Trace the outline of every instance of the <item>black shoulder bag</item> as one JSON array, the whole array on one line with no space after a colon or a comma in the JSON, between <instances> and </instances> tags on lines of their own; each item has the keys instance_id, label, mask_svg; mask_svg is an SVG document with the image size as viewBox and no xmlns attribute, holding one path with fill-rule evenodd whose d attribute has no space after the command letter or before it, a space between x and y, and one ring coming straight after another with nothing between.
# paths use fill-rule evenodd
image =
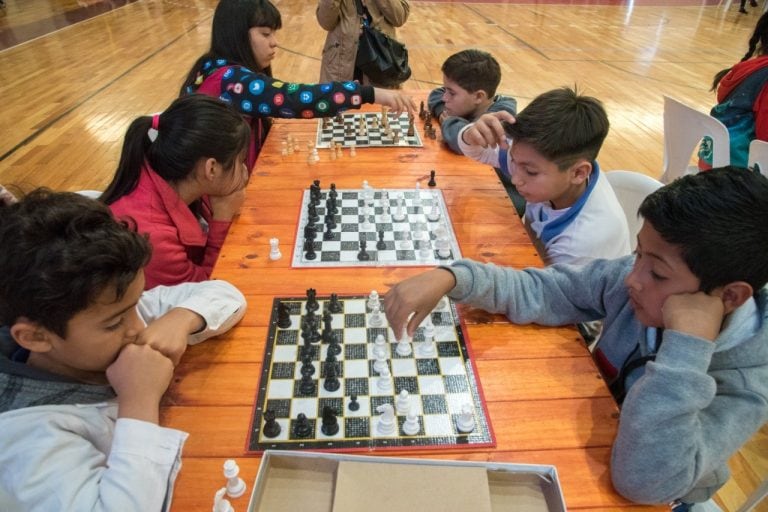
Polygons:
<instances>
[{"instance_id":1,"label":"black shoulder bag","mask_svg":"<svg viewBox=\"0 0 768 512\"><path fill-rule=\"evenodd\" d=\"M408 79L411 75L411 70L408 63L408 52L406 46L369 25L365 18L361 0L355 0L359 17L361 21L361 32L355 66L361 70L370 80L374 84L385 86L396 86Z\"/></svg>"}]
</instances>

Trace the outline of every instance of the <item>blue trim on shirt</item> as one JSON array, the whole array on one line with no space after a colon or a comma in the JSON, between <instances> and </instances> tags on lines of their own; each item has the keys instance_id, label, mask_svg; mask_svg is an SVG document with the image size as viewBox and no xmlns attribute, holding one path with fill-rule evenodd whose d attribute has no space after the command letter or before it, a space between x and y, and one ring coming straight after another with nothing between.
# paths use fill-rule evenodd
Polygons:
<instances>
[{"instance_id":1,"label":"blue trim on shirt","mask_svg":"<svg viewBox=\"0 0 768 512\"><path fill-rule=\"evenodd\" d=\"M596 185L600 176L599 164L595 161L592 161L592 172L588 180L587 188L575 203L570 207L569 211L545 226L541 233L540 238L544 244L548 243L555 237L563 232L576 218L583 208Z\"/></svg>"},{"instance_id":2,"label":"blue trim on shirt","mask_svg":"<svg viewBox=\"0 0 768 512\"><path fill-rule=\"evenodd\" d=\"M498 150L498 156L499 168L503 174L511 178L511 175L509 169L507 150L500 148Z\"/></svg>"}]
</instances>

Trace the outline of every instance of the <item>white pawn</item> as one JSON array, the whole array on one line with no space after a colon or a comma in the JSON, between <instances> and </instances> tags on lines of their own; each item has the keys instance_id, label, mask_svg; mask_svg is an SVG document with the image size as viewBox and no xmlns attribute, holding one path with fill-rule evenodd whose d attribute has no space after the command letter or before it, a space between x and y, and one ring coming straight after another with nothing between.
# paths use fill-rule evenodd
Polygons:
<instances>
[{"instance_id":1,"label":"white pawn","mask_svg":"<svg viewBox=\"0 0 768 512\"><path fill-rule=\"evenodd\" d=\"M408 411L405 422L403 424L403 433L407 435L416 435L420 430L420 424L419 419L415 412L412 406Z\"/></svg>"},{"instance_id":2,"label":"white pawn","mask_svg":"<svg viewBox=\"0 0 768 512\"><path fill-rule=\"evenodd\" d=\"M374 351L373 349L374 356L378 356L379 354L386 359L387 353L387 345L386 340L383 335L379 334L376 337L374 341Z\"/></svg>"},{"instance_id":3,"label":"white pawn","mask_svg":"<svg viewBox=\"0 0 768 512\"><path fill-rule=\"evenodd\" d=\"M411 404L409 393L407 389L402 389L398 395L396 399L396 410L398 414L403 415L409 412Z\"/></svg>"},{"instance_id":4,"label":"white pawn","mask_svg":"<svg viewBox=\"0 0 768 512\"><path fill-rule=\"evenodd\" d=\"M389 371L388 365L387 363L386 354L378 352L374 355L376 359L373 364L373 368L379 375L383 375L384 373Z\"/></svg>"},{"instance_id":5,"label":"white pawn","mask_svg":"<svg viewBox=\"0 0 768 512\"><path fill-rule=\"evenodd\" d=\"M363 220L360 226L363 231L368 231L372 230L375 226L370 222L370 218L368 212L368 208L366 205L363 209L362 216L363 216Z\"/></svg>"},{"instance_id":6,"label":"white pawn","mask_svg":"<svg viewBox=\"0 0 768 512\"><path fill-rule=\"evenodd\" d=\"M407 336L402 336L404 337L400 340L398 342L395 350L397 354L404 357L408 356L412 353L412 349L411 344Z\"/></svg>"},{"instance_id":7,"label":"white pawn","mask_svg":"<svg viewBox=\"0 0 768 512\"><path fill-rule=\"evenodd\" d=\"M414 228L412 234L412 239L415 240L420 240L425 237L424 236L424 232L422 231L421 224L417 222L417 223L414 224Z\"/></svg>"},{"instance_id":8,"label":"white pawn","mask_svg":"<svg viewBox=\"0 0 768 512\"><path fill-rule=\"evenodd\" d=\"M383 212L380 218L381 222L386 224L392 222L392 218L388 201L383 208Z\"/></svg>"},{"instance_id":9,"label":"white pawn","mask_svg":"<svg viewBox=\"0 0 768 512\"><path fill-rule=\"evenodd\" d=\"M427 215L427 219L432 222L437 222L440 218L440 211L438 206L435 202L432 206L432 207L430 211Z\"/></svg>"},{"instance_id":10,"label":"white pawn","mask_svg":"<svg viewBox=\"0 0 768 512\"><path fill-rule=\"evenodd\" d=\"M380 302L379 295L377 291L378 290L372 290L369 295L368 297L367 306L369 309L373 310L375 306L380 306Z\"/></svg>"},{"instance_id":11,"label":"white pawn","mask_svg":"<svg viewBox=\"0 0 768 512\"><path fill-rule=\"evenodd\" d=\"M439 258L449 258L451 253L450 248L450 243L447 237L443 237L439 238L435 241L435 246L437 249Z\"/></svg>"},{"instance_id":12,"label":"white pawn","mask_svg":"<svg viewBox=\"0 0 768 512\"><path fill-rule=\"evenodd\" d=\"M431 243L429 240L422 240L419 245L419 257L422 259L428 259L432 257L433 253Z\"/></svg>"},{"instance_id":13,"label":"white pawn","mask_svg":"<svg viewBox=\"0 0 768 512\"><path fill-rule=\"evenodd\" d=\"M246 484L238 475L240 470L235 460L229 459L224 462L224 475L227 479L226 490L227 495L232 498L237 498L243 495L246 490Z\"/></svg>"},{"instance_id":14,"label":"white pawn","mask_svg":"<svg viewBox=\"0 0 768 512\"><path fill-rule=\"evenodd\" d=\"M424 328L423 332L426 339L427 338L433 339L435 335L435 327L433 323L431 313L426 316L423 324Z\"/></svg>"},{"instance_id":15,"label":"white pawn","mask_svg":"<svg viewBox=\"0 0 768 512\"><path fill-rule=\"evenodd\" d=\"M460 432L464 433L468 433L473 431L475 427L475 423L474 412L472 405L468 403L464 403L462 406L461 411L457 420L457 427Z\"/></svg>"},{"instance_id":16,"label":"white pawn","mask_svg":"<svg viewBox=\"0 0 768 512\"><path fill-rule=\"evenodd\" d=\"M392 216L393 220L397 222L401 222L405 220L407 214L406 213L406 208L404 202L400 202L395 212Z\"/></svg>"},{"instance_id":17,"label":"white pawn","mask_svg":"<svg viewBox=\"0 0 768 512\"><path fill-rule=\"evenodd\" d=\"M377 380L377 387L380 392L384 393L388 393L392 391L392 380L388 365L382 369L382 371Z\"/></svg>"},{"instance_id":18,"label":"white pawn","mask_svg":"<svg viewBox=\"0 0 768 512\"><path fill-rule=\"evenodd\" d=\"M426 335L424 341L419 345L418 350L420 355L424 357L432 357L436 355L436 347L434 343L433 338Z\"/></svg>"},{"instance_id":19,"label":"white pawn","mask_svg":"<svg viewBox=\"0 0 768 512\"><path fill-rule=\"evenodd\" d=\"M406 231L404 232L403 233L403 237L400 243L400 248L404 250L409 250L413 249L413 244L411 240L411 236L410 232Z\"/></svg>"},{"instance_id":20,"label":"white pawn","mask_svg":"<svg viewBox=\"0 0 768 512\"><path fill-rule=\"evenodd\" d=\"M270 244L270 251L269 256L270 260L279 260L282 256L279 247L279 242L278 238L270 238L269 242Z\"/></svg>"},{"instance_id":21,"label":"white pawn","mask_svg":"<svg viewBox=\"0 0 768 512\"><path fill-rule=\"evenodd\" d=\"M391 404L387 403L378 406L375 410L381 414L378 421L377 429L380 434L387 435L394 433L396 429L396 424L395 420L394 409Z\"/></svg>"},{"instance_id":22,"label":"white pawn","mask_svg":"<svg viewBox=\"0 0 768 512\"><path fill-rule=\"evenodd\" d=\"M226 492L226 488L220 488L215 494L213 507L211 512L234 512L234 509L231 504L228 500L223 497Z\"/></svg>"},{"instance_id":23,"label":"white pawn","mask_svg":"<svg viewBox=\"0 0 768 512\"><path fill-rule=\"evenodd\" d=\"M383 325L383 319L380 313L380 306L377 304L375 304L372 312L369 318L369 327L379 327Z\"/></svg>"}]
</instances>

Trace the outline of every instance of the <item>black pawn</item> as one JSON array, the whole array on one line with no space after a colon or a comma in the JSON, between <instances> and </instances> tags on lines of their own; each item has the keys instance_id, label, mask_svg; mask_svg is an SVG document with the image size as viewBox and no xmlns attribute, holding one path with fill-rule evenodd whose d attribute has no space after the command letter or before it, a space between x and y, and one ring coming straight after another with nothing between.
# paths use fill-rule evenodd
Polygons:
<instances>
[{"instance_id":1,"label":"black pawn","mask_svg":"<svg viewBox=\"0 0 768 512\"><path fill-rule=\"evenodd\" d=\"M322 317L324 325L323 333L322 333L324 341L327 335L331 335L333 331L332 322L333 319L330 311L328 308L324 308L323 317Z\"/></svg>"},{"instance_id":2,"label":"black pawn","mask_svg":"<svg viewBox=\"0 0 768 512\"><path fill-rule=\"evenodd\" d=\"M279 424L276 420L274 411L267 409L264 414L265 423L262 431L265 436L269 438L273 438L278 436L281 432L281 428Z\"/></svg>"},{"instance_id":3,"label":"black pawn","mask_svg":"<svg viewBox=\"0 0 768 512\"><path fill-rule=\"evenodd\" d=\"M308 222L312 223L316 223L319 219L319 215L318 215L316 207L314 203L310 203L308 206Z\"/></svg>"},{"instance_id":4,"label":"black pawn","mask_svg":"<svg viewBox=\"0 0 768 512\"><path fill-rule=\"evenodd\" d=\"M327 350L327 354L335 356L340 354L342 350L337 338L333 333L330 333L328 342L329 344Z\"/></svg>"},{"instance_id":5,"label":"black pawn","mask_svg":"<svg viewBox=\"0 0 768 512\"><path fill-rule=\"evenodd\" d=\"M338 433L339 427L337 417L335 412L332 408L328 406L324 406L322 416L322 422L321 429L322 433L328 436L332 436Z\"/></svg>"},{"instance_id":6,"label":"black pawn","mask_svg":"<svg viewBox=\"0 0 768 512\"><path fill-rule=\"evenodd\" d=\"M348 405L349 410L354 411L355 411L359 410L360 406L359 402L357 400L357 395L353 393L350 397L350 401Z\"/></svg>"},{"instance_id":7,"label":"black pawn","mask_svg":"<svg viewBox=\"0 0 768 512\"><path fill-rule=\"evenodd\" d=\"M431 170L430 173L430 178L428 182L428 186L430 187L434 187L436 186L435 175L436 174L435 170Z\"/></svg>"},{"instance_id":8,"label":"black pawn","mask_svg":"<svg viewBox=\"0 0 768 512\"><path fill-rule=\"evenodd\" d=\"M303 375L299 385L299 391L301 395L307 396L315 394L316 387L314 381L311 377L311 375Z\"/></svg>"},{"instance_id":9,"label":"black pawn","mask_svg":"<svg viewBox=\"0 0 768 512\"><path fill-rule=\"evenodd\" d=\"M367 244L366 240L361 240L360 243L360 251L357 256L358 260L361 261L369 261L371 256L367 253L366 248Z\"/></svg>"},{"instance_id":10,"label":"black pawn","mask_svg":"<svg viewBox=\"0 0 768 512\"><path fill-rule=\"evenodd\" d=\"M386 248L386 244L384 240L384 231L379 229L378 234L378 241L376 245L377 250L385 250Z\"/></svg>"},{"instance_id":11,"label":"black pawn","mask_svg":"<svg viewBox=\"0 0 768 512\"><path fill-rule=\"evenodd\" d=\"M316 371L316 370L312 362L312 358L308 354L304 354L302 358L302 365L300 369L300 372L303 378L305 375L312 376Z\"/></svg>"},{"instance_id":12,"label":"black pawn","mask_svg":"<svg viewBox=\"0 0 768 512\"><path fill-rule=\"evenodd\" d=\"M336 293L332 293L330 297L329 308L331 313L340 313L344 310L341 302L340 302Z\"/></svg>"},{"instance_id":13,"label":"black pawn","mask_svg":"<svg viewBox=\"0 0 768 512\"><path fill-rule=\"evenodd\" d=\"M326 391L333 392L338 390L340 386L340 382L337 376L336 363L326 361L325 368L325 375L324 388Z\"/></svg>"},{"instance_id":14,"label":"black pawn","mask_svg":"<svg viewBox=\"0 0 768 512\"><path fill-rule=\"evenodd\" d=\"M338 194L336 190L336 186L335 183L331 183L330 186L330 190L328 194L329 196L330 197L334 199L336 198Z\"/></svg>"},{"instance_id":15,"label":"black pawn","mask_svg":"<svg viewBox=\"0 0 768 512\"><path fill-rule=\"evenodd\" d=\"M290 311L287 305L281 302L278 304L277 319L277 326L282 329L286 329L291 327Z\"/></svg>"},{"instance_id":16,"label":"black pawn","mask_svg":"<svg viewBox=\"0 0 768 512\"><path fill-rule=\"evenodd\" d=\"M294 434L296 437L303 438L309 437L312 433L312 427L309 421L304 413L299 413L296 420L294 427Z\"/></svg>"},{"instance_id":17,"label":"black pawn","mask_svg":"<svg viewBox=\"0 0 768 512\"><path fill-rule=\"evenodd\" d=\"M317 230L314 224L310 223L305 224L304 232L304 236L305 240L315 240L317 236Z\"/></svg>"},{"instance_id":18,"label":"black pawn","mask_svg":"<svg viewBox=\"0 0 768 512\"><path fill-rule=\"evenodd\" d=\"M312 288L306 290L306 294L307 300L305 306L307 312L313 312L319 310L319 303L316 297L316 290Z\"/></svg>"},{"instance_id":19,"label":"black pawn","mask_svg":"<svg viewBox=\"0 0 768 512\"><path fill-rule=\"evenodd\" d=\"M305 258L308 260L312 260L316 259L317 255L314 248L314 243L311 239L306 239L304 244Z\"/></svg>"}]
</instances>

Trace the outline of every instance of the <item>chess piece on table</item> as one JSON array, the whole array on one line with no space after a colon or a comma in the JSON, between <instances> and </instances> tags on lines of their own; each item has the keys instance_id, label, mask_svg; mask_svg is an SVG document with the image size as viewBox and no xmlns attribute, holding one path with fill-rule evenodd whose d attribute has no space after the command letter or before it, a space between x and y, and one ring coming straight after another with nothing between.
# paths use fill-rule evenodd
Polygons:
<instances>
[{"instance_id":1,"label":"chess piece on table","mask_svg":"<svg viewBox=\"0 0 768 512\"><path fill-rule=\"evenodd\" d=\"M473 406L467 402L462 405L461 412L457 419L457 429L462 433L468 433L472 432L475 428L475 420Z\"/></svg>"},{"instance_id":2,"label":"chess piece on table","mask_svg":"<svg viewBox=\"0 0 768 512\"><path fill-rule=\"evenodd\" d=\"M356 155L356 146L354 142L351 142L350 145L350 151L349 153L350 157L355 157Z\"/></svg>"},{"instance_id":3,"label":"chess piece on table","mask_svg":"<svg viewBox=\"0 0 768 512\"><path fill-rule=\"evenodd\" d=\"M381 413L377 423L377 430L379 434L386 435L393 434L396 430L396 421L394 413L394 409L392 405L388 403L380 404L376 409L377 412Z\"/></svg>"},{"instance_id":4,"label":"chess piece on table","mask_svg":"<svg viewBox=\"0 0 768 512\"><path fill-rule=\"evenodd\" d=\"M284 303L280 302L277 307L277 326L282 329L286 329L290 327L292 323L290 317L290 311L288 306Z\"/></svg>"},{"instance_id":5,"label":"chess piece on table","mask_svg":"<svg viewBox=\"0 0 768 512\"><path fill-rule=\"evenodd\" d=\"M410 395L407 389L402 389L397 396L396 401L396 409L397 413L401 415L405 415L410 409L411 405Z\"/></svg>"},{"instance_id":6,"label":"chess piece on table","mask_svg":"<svg viewBox=\"0 0 768 512\"><path fill-rule=\"evenodd\" d=\"M279 240L276 238L270 238L269 242L270 244L270 249L269 258L274 261L279 260L282 256L279 247Z\"/></svg>"},{"instance_id":7,"label":"chess piece on table","mask_svg":"<svg viewBox=\"0 0 768 512\"><path fill-rule=\"evenodd\" d=\"M227 459L223 465L224 475L227 479L226 490L227 495L232 498L237 498L243 495L246 490L246 485L242 478L238 476L240 470L235 460L231 459Z\"/></svg>"},{"instance_id":8,"label":"chess piece on table","mask_svg":"<svg viewBox=\"0 0 768 512\"><path fill-rule=\"evenodd\" d=\"M435 170L431 170L430 173L430 178L428 182L428 186L431 187L435 187L436 185L435 176L436 172Z\"/></svg>"},{"instance_id":9,"label":"chess piece on table","mask_svg":"<svg viewBox=\"0 0 768 512\"><path fill-rule=\"evenodd\" d=\"M215 492L214 503L212 510L214 512L234 512L234 509L231 504L224 496L226 492L226 488L224 487Z\"/></svg>"},{"instance_id":10,"label":"chess piece on table","mask_svg":"<svg viewBox=\"0 0 768 512\"><path fill-rule=\"evenodd\" d=\"M312 433L312 426L308 419L304 413L299 413L296 419L294 430L294 434L296 437L303 438L309 437Z\"/></svg>"},{"instance_id":11,"label":"chess piece on table","mask_svg":"<svg viewBox=\"0 0 768 512\"><path fill-rule=\"evenodd\" d=\"M403 424L402 428L404 435L414 435L418 434L421 429L419 419L415 412L413 407L410 407L406 415L406 418Z\"/></svg>"},{"instance_id":12,"label":"chess piece on table","mask_svg":"<svg viewBox=\"0 0 768 512\"><path fill-rule=\"evenodd\" d=\"M280 434L281 430L281 426L276 420L276 416L274 411L268 408L264 413L265 424L262 429L263 434L268 438L272 438L276 437Z\"/></svg>"}]
</instances>

